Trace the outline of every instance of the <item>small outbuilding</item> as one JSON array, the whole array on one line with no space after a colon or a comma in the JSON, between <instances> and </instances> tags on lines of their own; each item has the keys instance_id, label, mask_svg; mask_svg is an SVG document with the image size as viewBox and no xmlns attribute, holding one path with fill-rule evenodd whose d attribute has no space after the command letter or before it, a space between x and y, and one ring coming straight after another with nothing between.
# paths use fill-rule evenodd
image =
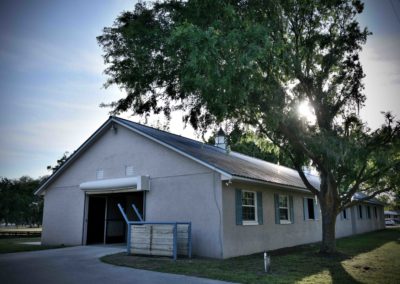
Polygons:
<instances>
[{"instance_id":1,"label":"small outbuilding","mask_svg":"<svg viewBox=\"0 0 400 284\"><path fill-rule=\"evenodd\" d=\"M216 258L225 258L320 241L322 229L318 202L306 188L295 170L267 162L226 149L223 131L218 134L216 147L116 117L110 117L97 131L74 152L71 157L35 192L44 196L44 207L42 243L50 245L80 245L125 242L127 238L127 228L117 204L129 209L133 203L145 220L163 222L187 221L192 223L192 247L194 255ZM374 199L341 212L337 220L337 237L341 237L384 228L383 204ZM319 187L319 177L309 176L314 187ZM133 210L127 210L129 220L138 220ZM353 197L360 198L362 194Z\"/></svg>"}]
</instances>

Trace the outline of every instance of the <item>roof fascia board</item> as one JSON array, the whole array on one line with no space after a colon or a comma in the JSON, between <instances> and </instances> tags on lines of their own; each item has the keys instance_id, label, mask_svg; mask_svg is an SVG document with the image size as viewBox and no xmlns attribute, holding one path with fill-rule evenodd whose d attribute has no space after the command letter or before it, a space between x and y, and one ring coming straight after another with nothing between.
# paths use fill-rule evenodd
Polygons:
<instances>
[{"instance_id":1,"label":"roof fascia board","mask_svg":"<svg viewBox=\"0 0 400 284\"><path fill-rule=\"evenodd\" d=\"M153 137L147 134L124 123L113 118L112 119L113 121L122 126L127 128L132 131L145 137L166 147L202 165L221 174L221 175L225 176L225 178L231 179L232 175L220 169L190 155L176 148L171 145Z\"/></svg>"},{"instance_id":2,"label":"roof fascia board","mask_svg":"<svg viewBox=\"0 0 400 284\"><path fill-rule=\"evenodd\" d=\"M277 187L285 189L295 190L303 192L313 194L308 189L297 187L287 185L276 183L264 181L248 178L236 176L233 176L231 180L234 181L239 181L257 184L267 185L270 186Z\"/></svg>"},{"instance_id":3,"label":"roof fascia board","mask_svg":"<svg viewBox=\"0 0 400 284\"><path fill-rule=\"evenodd\" d=\"M42 193L51 182L62 173L64 169L76 159L79 155L82 152L96 139L98 135L102 133L105 128L113 121L110 117L106 122L104 122L102 126L101 126L83 143L71 156L62 166L45 181L34 194L37 195L42 194Z\"/></svg>"}]
</instances>

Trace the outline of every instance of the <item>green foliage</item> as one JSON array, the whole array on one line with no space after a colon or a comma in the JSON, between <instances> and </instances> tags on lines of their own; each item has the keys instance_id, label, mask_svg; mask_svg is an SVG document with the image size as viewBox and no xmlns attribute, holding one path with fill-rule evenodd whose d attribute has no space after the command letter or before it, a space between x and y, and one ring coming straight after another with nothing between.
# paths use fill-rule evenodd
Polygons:
<instances>
[{"instance_id":1,"label":"green foliage","mask_svg":"<svg viewBox=\"0 0 400 284\"><path fill-rule=\"evenodd\" d=\"M57 160L57 164L54 166L49 165L47 166L47 170L52 171L52 173L54 173L67 161L70 156L69 152L67 150L62 156L61 158Z\"/></svg>"},{"instance_id":2,"label":"green foliage","mask_svg":"<svg viewBox=\"0 0 400 284\"><path fill-rule=\"evenodd\" d=\"M42 221L43 205L43 198L39 196L35 196L34 193L37 189L41 181L40 179L34 179L24 176L19 179L12 180L5 178L0 178L0 222L6 225L10 224L23 225L40 225Z\"/></svg>"},{"instance_id":3,"label":"green foliage","mask_svg":"<svg viewBox=\"0 0 400 284\"><path fill-rule=\"evenodd\" d=\"M391 178L382 178L400 164L398 149L399 125L390 114L386 114L387 123L381 128L372 133L360 119L357 111L365 101L362 79L364 75L358 54L370 33L359 26L356 17L364 8L360 1L337 0L323 1L206 1L192 0L188 1L164 1L151 4L138 3L133 12L125 12L97 39L105 51L104 58L109 67L104 71L109 77L106 86L116 84L125 89L128 96L110 104L116 114L131 109L138 114L165 113L167 118L174 109L186 110L184 120L196 128L204 129L216 122L227 121L250 125L256 129L260 138L268 137L289 158L309 189L317 193L302 173L302 166L311 163L321 173L323 192L330 186L335 193L336 207L348 205L352 194L356 191L393 187L393 173ZM298 105L304 101L308 101L315 116L313 122L298 116Z\"/></svg>"},{"instance_id":4,"label":"green foliage","mask_svg":"<svg viewBox=\"0 0 400 284\"><path fill-rule=\"evenodd\" d=\"M117 19L113 27L105 28L98 41L103 48L108 78L106 85L116 84L126 91L127 96L110 104L115 114L131 109L137 114L164 113L168 119L172 111L179 109L187 111L183 119L197 129L203 129L222 121L252 126L260 139L268 138L289 158L308 189L319 198L324 220L331 219L326 224L334 224L333 220L340 210L361 201L350 200L356 191L363 191L371 198L382 192L399 190L400 149L400 123L389 113L385 113L386 123L380 128L372 132L360 118L358 112L365 102L363 79L365 75L358 55L370 32L360 27L356 16L364 10L360 0L309 0L265 1L200 0L178 1L169 0L152 4L138 3L133 12L124 12ZM314 188L301 168L311 164L320 173L321 183L320 189ZM302 102L309 102L314 118L307 119L299 115L298 108ZM242 141L240 148L253 153L260 144L256 141ZM332 241L329 246L334 250Z\"/></svg>"},{"instance_id":5,"label":"green foliage","mask_svg":"<svg viewBox=\"0 0 400 284\"><path fill-rule=\"evenodd\" d=\"M230 150L234 151L253 157L273 163L278 164L289 167L292 167L292 163L290 159L279 148L271 142L268 138L257 135L254 131L248 130L244 130L240 129L236 124L228 137L228 142ZM215 137L211 136L207 142L209 144L215 144Z\"/></svg>"}]
</instances>

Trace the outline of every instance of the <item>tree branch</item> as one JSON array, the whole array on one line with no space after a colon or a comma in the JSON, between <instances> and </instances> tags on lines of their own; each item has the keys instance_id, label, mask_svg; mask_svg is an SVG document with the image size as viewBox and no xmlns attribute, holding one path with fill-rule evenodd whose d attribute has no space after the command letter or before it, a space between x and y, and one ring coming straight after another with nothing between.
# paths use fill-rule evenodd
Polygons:
<instances>
[{"instance_id":1,"label":"tree branch","mask_svg":"<svg viewBox=\"0 0 400 284\"><path fill-rule=\"evenodd\" d=\"M364 197L360 199L354 200L348 203L347 205L341 206L341 210L352 207L353 206L360 204L373 198L377 195L386 192L390 191L394 188L390 187L387 187L376 191L372 194L368 196Z\"/></svg>"}]
</instances>

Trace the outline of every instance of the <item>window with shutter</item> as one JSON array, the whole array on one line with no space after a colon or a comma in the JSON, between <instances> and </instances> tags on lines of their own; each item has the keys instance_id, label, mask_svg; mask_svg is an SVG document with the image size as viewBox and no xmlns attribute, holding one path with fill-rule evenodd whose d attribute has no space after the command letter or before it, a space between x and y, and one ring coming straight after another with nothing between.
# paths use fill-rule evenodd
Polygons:
<instances>
[{"instance_id":1,"label":"window with shutter","mask_svg":"<svg viewBox=\"0 0 400 284\"><path fill-rule=\"evenodd\" d=\"M237 189L236 192L236 225L252 225L263 224L262 198L262 193L258 192L245 190L241 190Z\"/></svg>"},{"instance_id":2,"label":"window with shutter","mask_svg":"<svg viewBox=\"0 0 400 284\"><path fill-rule=\"evenodd\" d=\"M277 224L289 224L293 223L294 219L293 204L293 200L292 196L284 195L280 195L276 194L275 197L275 220Z\"/></svg>"}]
</instances>

